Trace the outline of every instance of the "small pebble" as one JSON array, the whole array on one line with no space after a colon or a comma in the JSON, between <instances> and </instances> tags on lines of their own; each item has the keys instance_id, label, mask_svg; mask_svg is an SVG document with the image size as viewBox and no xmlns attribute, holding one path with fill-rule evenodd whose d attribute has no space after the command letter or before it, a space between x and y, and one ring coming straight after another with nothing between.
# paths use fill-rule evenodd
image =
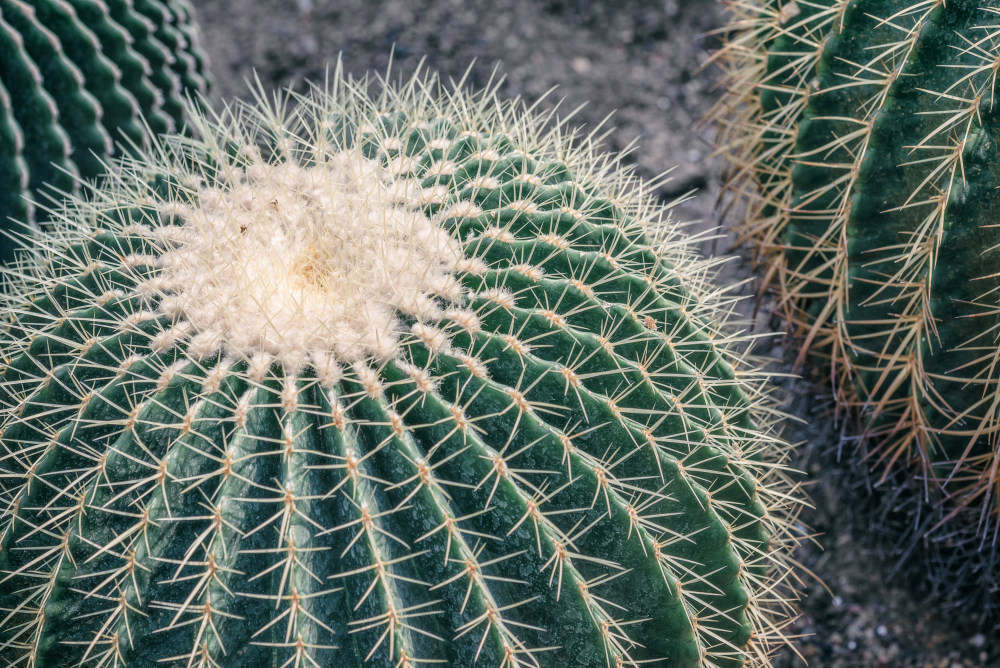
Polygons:
<instances>
[{"instance_id":1,"label":"small pebble","mask_svg":"<svg viewBox=\"0 0 1000 668\"><path fill-rule=\"evenodd\" d=\"M573 70L579 74L587 74L591 69L591 62L587 58L581 57L576 57L571 60L570 64Z\"/></svg>"}]
</instances>

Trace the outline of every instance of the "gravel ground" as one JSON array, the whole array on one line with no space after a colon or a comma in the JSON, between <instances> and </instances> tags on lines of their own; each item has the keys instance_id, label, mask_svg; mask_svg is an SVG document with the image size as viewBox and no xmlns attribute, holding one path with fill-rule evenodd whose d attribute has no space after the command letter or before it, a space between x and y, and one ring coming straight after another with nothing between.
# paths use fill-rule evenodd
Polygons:
<instances>
[{"instance_id":1,"label":"gravel ground","mask_svg":"<svg viewBox=\"0 0 1000 668\"><path fill-rule=\"evenodd\" d=\"M806 474L808 489L814 508L802 517L817 539L802 546L797 559L817 578L809 578L802 604L803 614L791 631L801 636L796 643L797 656L791 651L782 652L774 663L781 668L801 666L804 660L811 666L843 668L854 667L962 668L1000 666L1000 649L994 632L977 627L973 610L946 611L928 602L919 580L910 573L894 573L895 562L883 556L880 544L871 538L871 525L878 509L877 500L865 498L863 475L838 461L838 451L849 452L847 444L841 444L841 426L833 421L831 402L817 377L791 381L785 391L793 398L788 409L798 420L790 425L788 439L802 445L795 465Z\"/></svg>"},{"instance_id":2,"label":"gravel ground","mask_svg":"<svg viewBox=\"0 0 1000 668\"><path fill-rule=\"evenodd\" d=\"M705 230L717 226L712 206L719 187L718 166L711 158L711 146L696 124L714 99L711 73L698 72L713 46L709 33L723 23L719 4L713 0L619 0L606 2L566 0L199 0L198 7L219 98L247 95L246 80L255 73L267 87L286 85L302 89L305 81L321 79L327 64L341 52L347 72L384 71L394 50L394 69L406 75L422 60L445 77L461 77L472 63L469 80L473 87L487 83L495 66L505 77L501 93L534 101L556 87L541 104L550 106L561 99L565 112L585 104L575 117L577 123L593 128L613 112L606 147L616 151L638 142L630 158L642 176L651 177L676 164L672 178L658 193L667 202L696 189L700 195L679 205L678 216ZM858 485L835 459L839 436L820 382L789 381L790 411L803 421L790 429L791 440L802 443L799 466L806 472L815 508L803 517L819 542L804 545L798 558L819 579L810 581L803 602L804 614L795 626L797 652L813 666L902 666L946 668L1000 666L1000 652L993 634L975 629L972 611L945 614L926 603L914 579L889 578L890 567L865 537L865 518L856 498L844 499L844 491ZM746 262L732 261L722 280L738 283L751 275ZM801 666L803 660L789 650L776 657L778 666ZM726 241L706 245L706 250L726 250ZM779 358L783 352L777 339L770 353ZM787 365L775 363L778 371L788 371ZM757 327L769 326L758 317Z\"/></svg>"},{"instance_id":3,"label":"gravel ground","mask_svg":"<svg viewBox=\"0 0 1000 668\"><path fill-rule=\"evenodd\" d=\"M395 70L408 75L422 59L445 78L460 78L471 65L470 85L484 86L497 66L506 79L500 90L505 97L522 96L533 102L548 92L545 107L562 100L560 107L567 112L585 104L575 117L580 124L593 128L614 111L608 149L619 150L638 139L642 148L633 156L643 174L651 176L677 165L662 194L669 198L708 186L710 145L693 128L709 92L710 80L696 74L707 53L698 35L717 16L713 2L696 11L684 10L685 0L658 2L644 0L592 3L582 0L438 0L433 2L406 0L204 0L198 4L219 94L224 97L245 95L246 81L255 71L265 84L301 86L307 80L321 80L328 63L342 53L346 71L359 75L371 70L384 72L393 53ZM706 219L707 198L681 211L685 217Z\"/></svg>"}]
</instances>

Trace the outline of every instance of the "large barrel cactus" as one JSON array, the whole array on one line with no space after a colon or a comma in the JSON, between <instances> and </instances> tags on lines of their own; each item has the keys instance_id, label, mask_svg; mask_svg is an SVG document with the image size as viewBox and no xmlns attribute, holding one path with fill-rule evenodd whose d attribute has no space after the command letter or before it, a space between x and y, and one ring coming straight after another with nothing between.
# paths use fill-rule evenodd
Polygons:
<instances>
[{"instance_id":1,"label":"large barrel cactus","mask_svg":"<svg viewBox=\"0 0 1000 668\"><path fill-rule=\"evenodd\" d=\"M304 100L238 105L214 116L193 114L191 139L175 135L119 162L104 184L65 205L42 245L7 271L0 388L0 657L13 664L417 666L433 662L457 666L761 665L780 642L790 608L788 552L800 499L781 465L786 450L771 428L777 416L739 337L721 323L729 298L711 285L712 264L693 258L691 240L624 166L550 118L496 99L494 87L474 96L421 76L399 85L336 76Z\"/></svg>"},{"instance_id":2,"label":"large barrel cactus","mask_svg":"<svg viewBox=\"0 0 1000 668\"><path fill-rule=\"evenodd\" d=\"M0 229L12 230L11 219L21 223L33 220L32 201L75 191L77 179L91 179L101 172L103 160L113 154L115 144L141 144L147 126L152 132L168 132L180 127L185 96L206 93L206 80L195 29L185 0L0 0ZM0 238L0 258L9 258L14 248L10 237Z\"/></svg>"}]
</instances>

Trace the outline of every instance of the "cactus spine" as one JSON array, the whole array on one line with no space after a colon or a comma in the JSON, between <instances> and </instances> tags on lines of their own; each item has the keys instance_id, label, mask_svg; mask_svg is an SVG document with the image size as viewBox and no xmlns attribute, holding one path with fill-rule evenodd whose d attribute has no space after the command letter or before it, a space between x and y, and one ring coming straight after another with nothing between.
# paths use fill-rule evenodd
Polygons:
<instances>
[{"instance_id":1,"label":"cactus spine","mask_svg":"<svg viewBox=\"0 0 1000 668\"><path fill-rule=\"evenodd\" d=\"M0 228L11 229L10 219L26 223L33 219L32 201L76 190L77 180L97 177L116 142L141 144L145 133L144 122L152 132L167 132L180 128L184 95L206 93L206 83L189 7L179 0L41 0L31 3L20 0L0 0L0 84L13 101L0 97L0 179ZM0 256L9 258L14 249L10 238L0 240Z\"/></svg>"},{"instance_id":2,"label":"cactus spine","mask_svg":"<svg viewBox=\"0 0 1000 668\"><path fill-rule=\"evenodd\" d=\"M0 654L9 661L204 665L556 665L760 665L780 642L789 611L791 523L802 500L781 465L786 450L771 428L777 415L739 337L722 324L729 298L710 284L714 263L694 258L690 239L616 157L596 153L591 141L517 103L499 103L493 87L473 96L420 75L402 84L348 80L337 71L325 87L292 105L286 96L191 120L196 139L168 138L118 163L105 184L62 208L49 240L10 271L3 342L0 504Z\"/></svg>"},{"instance_id":3,"label":"cactus spine","mask_svg":"<svg viewBox=\"0 0 1000 668\"><path fill-rule=\"evenodd\" d=\"M733 176L730 186L750 203L742 233L756 245L789 323L805 340L805 348L830 354L844 403L860 409L873 464L884 472L923 479L922 494L941 489L950 499L941 515L952 536L978 536L980 547L995 553L1000 529L1000 361L998 291L1000 287L1000 212L996 78L1000 61L1000 6L980 0L909 2L898 0L822 0L815 2L760 0L733 5L733 33L719 60L726 64L730 92L716 110Z\"/></svg>"}]
</instances>

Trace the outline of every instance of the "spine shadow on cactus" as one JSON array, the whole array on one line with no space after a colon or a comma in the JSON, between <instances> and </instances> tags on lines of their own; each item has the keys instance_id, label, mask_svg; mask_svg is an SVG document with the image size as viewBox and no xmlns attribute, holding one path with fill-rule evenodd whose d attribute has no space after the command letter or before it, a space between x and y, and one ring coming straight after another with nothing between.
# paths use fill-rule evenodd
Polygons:
<instances>
[{"instance_id":1,"label":"spine shadow on cactus","mask_svg":"<svg viewBox=\"0 0 1000 668\"><path fill-rule=\"evenodd\" d=\"M551 116L535 116L520 102L498 102L495 85L473 95L420 74L402 83L347 79L339 69L313 94L237 105L219 113L190 110L192 138L168 137L138 156L124 157L104 182L52 214L57 221L39 256L25 256L11 273L10 310L18 315L3 330L0 550L0 654L18 660L117 661L129 665L203 660L231 666L298 661L351 665L553 665L763 665L779 645L792 610L794 520L802 500L784 465L787 447L775 434L777 413L741 335L724 325L729 299L710 283L715 262L695 259L691 240L623 164Z\"/></svg>"},{"instance_id":2,"label":"spine shadow on cactus","mask_svg":"<svg viewBox=\"0 0 1000 668\"><path fill-rule=\"evenodd\" d=\"M92 180L102 173L107 159L121 146L142 145L146 132L160 133L183 128L183 96L199 96L208 91L189 6L176 0L44 0L30 3L20 0L0 0L0 82L8 92L17 91L17 104L0 106L3 125L13 125L23 142L3 142L0 157L4 170L13 175L23 171L27 178L12 177L0 208L0 229L7 231L0 244L0 259L10 260L20 237L30 246L34 222L32 200L53 201L77 190L80 180Z\"/></svg>"}]
</instances>

